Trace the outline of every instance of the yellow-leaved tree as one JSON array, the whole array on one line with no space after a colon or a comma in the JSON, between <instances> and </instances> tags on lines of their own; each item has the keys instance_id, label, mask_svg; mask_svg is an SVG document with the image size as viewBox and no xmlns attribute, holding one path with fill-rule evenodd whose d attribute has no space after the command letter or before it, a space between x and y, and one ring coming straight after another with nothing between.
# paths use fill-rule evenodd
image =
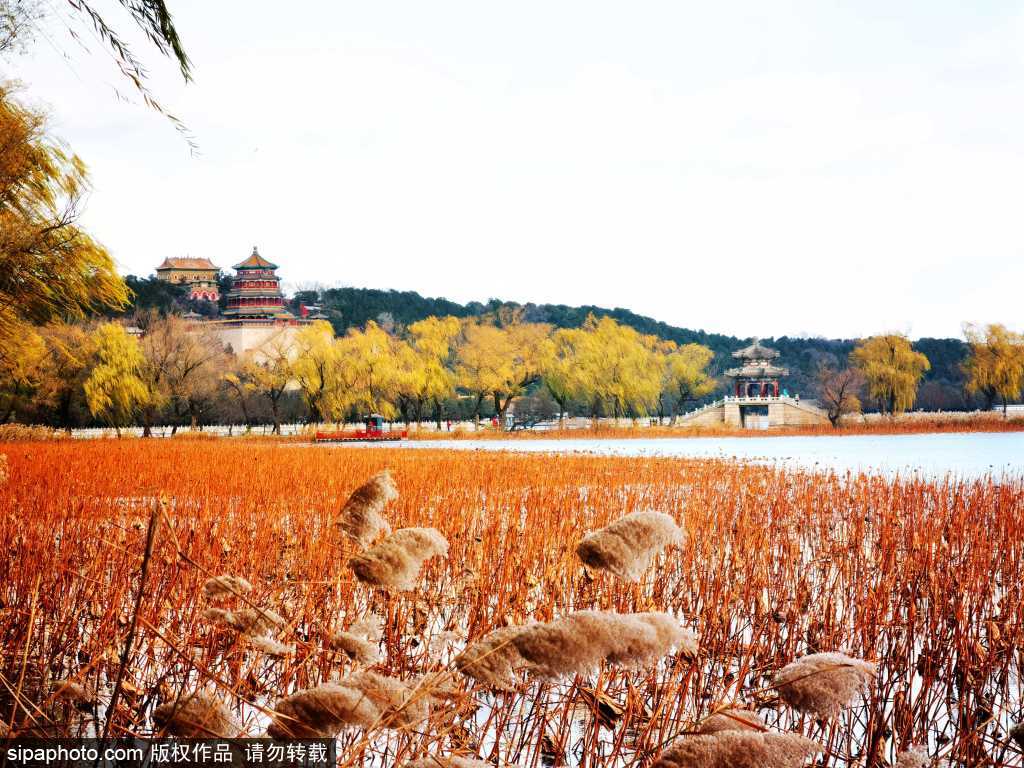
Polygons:
<instances>
[{"instance_id":1,"label":"yellow-leaved tree","mask_svg":"<svg viewBox=\"0 0 1024 768\"><path fill-rule=\"evenodd\" d=\"M586 399L587 393L583 371L580 366L581 356L585 341L585 331L580 328L567 328L556 331L551 337L551 352L542 373L542 378L545 388L559 407L559 427L563 429L570 402Z\"/></svg>"},{"instance_id":2,"label":"yellow-leaved tree","mask_svg":"<svg viewBox=\"0 0 1024 768\"><path fill-rule=\"evenodd\" d=\"M453 316L437 317L431 316L408 326L408 352L402 361L405 372L400 394L400 408L407 420L422 422L427 406L431 406L436 427L441 430L442 402L454 394L455 376L452 369L454 344L461 330L461 322Z\"/></svg>"},{"instance_id":3,"label":"yellow-leaved tree","mask_svg":"<svg viewBox=\"0 0 1024 768\"><path fill-rule=\"evenodd\" d=\"M10 354L8 347L32 323L46 322L59 317L81 317L89 310L123 307L130 295L107 251L84 232L77 224L88 185L85 163L47 135L44 115L16 103L9 87L0 82L0 358Z\"/></svg>"},{"instance_id":4,"label":"yellow-leaved tree","mask_svg":"<svg viewBox=\"0 0 1024 768\"><path fill-rule=\"evenodd\" d=\"M595 420L602 411L612 414L617 420L624 415L634 418L650 413L656 404L662 387L664 363L663 345L657 337L641 334L631 327L620 324L610 317L602 317L599 321L591 314L584 323L578 357L582 387L582 396L591 406L591 415Z\"/></svg>"},{"instance_id":5,"label":"yellow-leaved tree","mask_svg":"<svg viewBox=\"0 0 1024 768\"><path fill-rule=\"evenodd\" d=\"M26 327L23 332L10 339L6 346L5 354L0 355L0 424L6 423L15 412L24 412L35 396L44 378L48 351L44 340L40 334L30 327Z\"/></svg>"},{"instance_id":6,"label":"yellow-leaved tree","mask_svg":"<svg viewBox=\"0 0 1024 768\"><path fill-rule=\"evenodd\" d=\"M511 376L510 365L512 350L505 330L494 325L469 319L463 325L455 356L455 374L457 385L474 397L472 413L478 426L482 404L488 395L503 384Z\"/></svg>"},{"instance_id":7,"label":"yellow-leaved tree","mask_svg":"<svg viewBox=\"0 0 1024 768\"><path fill-rule=\"evenodd\" d=\"M494 410L502 429L505 425L505 415L513 399L523 393L526 388L539 380L553 352L553 345L550 337L551 329L547 324L518 322L502 327L479 321L469 321L464 325L461 340L456 352L456 380L459 386L473 395L475 399L473 414L478 423L482 403L488 397L493 398Z\"/></svg>"},{"instance_id":8,"label":"yellow-leaved tree","mask_svg":"<svg viewBox=\"0 0 1024 768\"><path fill-rule=\"evenodd\" d=\"M82 396L85 378L88 374L90 361L95 358L95 340L86 328L80 325L56 321L43 327L39 331L47 350L45 360L35 398L37 410L56 426L61 426L70 433L73 426L72 419L73 406L77 398Z\"/></svg>"},{"instance_id":9,"label":"yellow-leaved tree","mask_svg":"<svg viewBox=\"0 0 1024 768\"><path fill-rule=\"evenodd\" d=\"M403 363L409 354L408 344L394 337L373 321L368 321L364 330L352 329L339 341L342 365L346 370L351 382L349 402L359 418L372 414L378 414L390 420L398 416L398 400L404 382L405 368Z\"/></svg>"},{"instance_id":10,"label":"yellow-leaved tree","mask_svg":"<svg viewBox=\"0 0 1024 768\"><path fill-rule=\"evenodd\" d=\"M709 374L708 370L714 357L713 351L708 347L695 343L688 343L667 352L664 366L665 387L672 394L672 424L676 422L680 409L690 402L698 400L714 392L718 385L714 378Z\"/></svg>"},{"instance_id":11,"label":"yellow-leaved tree","mask_svg":"<svg viewBox=\"0 0 1024 768\"><path fill-rule=\"evenodd\" d=\"M969 347L968 356L962 367L967 377L966 388L969 393L980 393L986 400L986 410L991 410L996 398L1001 400L1005 418L1008 401L1020 397L1024 383L1024 335L1009 330L1001 324L989 324L983 328L970 324L965 324L964 331Z\"/></svg>"},{"instance_id":12,"label":"yellow-leaved tree","mask_svg":"<svg viewBox=\"0 0 1024 768\"><path fill-rule=\"evenodd\" d=\"M114 427L120 437L120 428L133 423L140 410L150 403L154 395L143 378L143 370L146 363L141 347L136 339L127 333L123 327L116 323L104 323L97 327L93 334L94 353L95 361L84 384L86 403L93 416Z\"/></svg>"},{"instance_id":13,"label":"yellow-leaved tree","mask_svg":"<svg viewBox=\"0 0 1024 768\"><path fill-rule=\"evenodd\" d=\"M863 339L851 353L851 362L864 376L870 395L876 399L882 412L894 416L913 406L921 378L930 367L928 359L924 354L914 350L908 338L901 334L892 333Z\"/></svg>"},{"instance_id":14,"label":"yellow-leaved tree","mask_svg":"<svg viewBox=\"0 0 1024 768\"><path fill-rule=\"evenodd\" d=\"M318 424L326 420L337 420L337 411L342 405L346 388L342 378L343 368L340 363L340 350L336 342L332 326L329 322L320 320L304 327L296 334L293 373L304 400L310 412L311 421Z\"/></svg>"}]
</instances>

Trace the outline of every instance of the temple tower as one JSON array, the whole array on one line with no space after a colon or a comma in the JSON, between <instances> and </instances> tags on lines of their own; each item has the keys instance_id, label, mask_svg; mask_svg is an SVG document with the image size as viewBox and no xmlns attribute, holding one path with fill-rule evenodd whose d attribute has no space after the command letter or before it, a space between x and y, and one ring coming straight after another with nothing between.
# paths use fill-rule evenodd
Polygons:
<instances>
[{"instance_id":1,"label":"temple tower","mask_svg":"<svg viewBox=\"0 0 1024 768\"><path fill-rule=\"evenodd\" d=\"M233 267L237 274L232 282L232 287L227 296L227 306L223 314L226 319L274 321L272 320L291 320L295 317L284 308L284 297L280 287L280 279L275 272L278 266L263 258L254 246L252 253L247 259Z\"/></svg>"}]
</instances>

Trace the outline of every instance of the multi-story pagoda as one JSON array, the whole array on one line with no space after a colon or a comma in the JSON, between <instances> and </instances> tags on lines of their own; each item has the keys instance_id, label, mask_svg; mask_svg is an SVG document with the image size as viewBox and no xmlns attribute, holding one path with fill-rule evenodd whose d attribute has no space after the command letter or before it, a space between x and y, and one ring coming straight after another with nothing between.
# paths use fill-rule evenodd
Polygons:
<instances>
[{"instance_id":1,"label":"multi-story pagoda","mask_svg":"<svg viewBox=\"0 0 1024 768\"><path fill-rule=\"evenodd\" d=\"M732 353L733 358L741 361L739 367L728 369L724 375L734 381L734 393L737 398L759 397L779 397L779 379L789 374L788 369L775 365L773 361L781 355L778 351L762 345L756 337L751 345Z\"/></svg>"},{"instance_id":2,"label":"multi-story pagoda","mask_svg":"<svg viewBox=\"0 0 1024 768\"><path fill-rule=\"evenodd\" d=\"M284 306L284 297L280 287L280 279L276 274L277 265L263 258L254 246L251 256L232 268L237 272L227 297L227 306L223 313L224 317L229 320L274 321L294 321L294 317Z\"/></svg>"}]
</instances>

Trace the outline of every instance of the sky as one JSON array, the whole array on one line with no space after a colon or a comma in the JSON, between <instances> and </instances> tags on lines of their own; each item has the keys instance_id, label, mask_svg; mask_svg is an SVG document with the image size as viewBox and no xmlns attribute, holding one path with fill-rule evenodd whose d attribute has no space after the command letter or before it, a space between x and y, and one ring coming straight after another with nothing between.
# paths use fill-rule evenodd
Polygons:
<instances>
[{"instance_id":1,"label":"sky","mask_svg":"<svg viewBox=\"0 0 1024 768\"><path fill-rule=\"evenodd\" d=\"M71 20L91 50L83 51L67 33L68 7L62 0L42 0L50 17L29 54L0 63L0 72L24 82L22 97L49 110L55 131L88 163L94 184L82 222L111 252L123 272L147 275L167 256L207 257L226 270L258 246L288 284L393 288L464 301L490 299L624 307L674 325L736 335L853 337L891 330L921 336L959 336L964 320L1023 326L1024 233L1020 208L1024 174L1024 4L1004 2L885 1L661 2L422 0L412 2L168 0L193 65L196 80L185 86L173 64L138 43L159 100L186 123L200 147L196 157L167 121L144 107L92 34ZM129 26L112 0L97 0L121 30Z\"/></svg>"}]
</instances>

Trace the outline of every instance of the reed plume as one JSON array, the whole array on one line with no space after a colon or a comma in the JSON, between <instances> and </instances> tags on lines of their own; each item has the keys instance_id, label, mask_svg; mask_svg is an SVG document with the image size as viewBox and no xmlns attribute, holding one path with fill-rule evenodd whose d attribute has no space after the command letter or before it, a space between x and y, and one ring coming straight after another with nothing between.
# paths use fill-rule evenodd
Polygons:
<instances>
[{"instance_id":1,"label":"reed plume","mask_svg":"<svg viewBox=\"0 0 1024 768\"><path fill-rule=\"evenodd\" d=\"M701 735L712 735L727 731L754 731L759 732L766 731L767 727L763 719L755 712L741 709L727 708L714 713L703 720L696 729L697 733Z\"/></svg>"},{"instance_id":2,"label":"reed plume","mask_svg":"<svg viewBox=\"0 0 1024 768\"><path fill-rule=\"evenodd\" d=\"M684 534L673 518L666 514L655 512L635 512L620 518L601 530L587 534L578 545L576 551L581 560L589 567L610 572L623 579L637 581L659 551L667 545L680 542Z\"/></svg>"},{"instance_id":3,"label":"reed plume","mask_svg":"<svg viewBox=\"0 0 1024 768\"><path fill-rule=\"evenodd\" d=\"M396 531L371 548L351 559L349 564L358 579L368 585L401 590L409 590L413 588L422 563L431 556L448 554L448 541L434 528L405 528Z\"/></svg>"},{"instance_id":4,"label":"reed plume","mask_svg":"<svg viewBox=\"0 0 1024 768\"><path fill-rule=\"evenodd\" d=\"M784 667L776 676L774 683L782 699L798 711L810 713L822 718L833 717L846 707L876 674L876 668L874 664L834 652L812 654L801 658Z\"/></svg>"},{"instance_id":5,"label":"reed plume","mask_svg":"<svg viewBox=\"0 0 1024 768\"><path fill-rule=\"evenodd\" d=\"M513 670L520 665L541 678L554 679L567 675L586 673L605 663L626 667L638 667L655 662L676 646L686 655L695 656L697 652L696 638L669 615L661 613L622 614L594 611L580 611L554 621L496 630L470 646L455 659L456 667L465 674L493 687L506 689L514 684Z\"/></svg>"},{"instance_id":6,"label":"reed plume","mask_svg":"<svg viewBox=\"0 0 1024 768\"><path fill-rule=\"evenodd\" d=\"M277 628L285 625L285 620L274 611L267 609L260 609L246 608L233 611L216 608L207 608L203 614L204 618L211 621L236 630L242 634L254 637L269 634Z\"/></svg>"},{"instance_id":7,"label":"reed plume","mask_svg":"<svg viewBox=\"0 0 1024 768\"><path fill-rule=\"evenodd\" d=\"M186 738L234 738L238 733L240 728L223 703L212 697L202 694L192 694L158 706L153 712L153 721L159 729L175 736Z\"/></svg>"},{"instance_id":8,"label":"reed plume","mask_svg":"<svg viewBox=\"0 0 1024 768\"><path fill-rule=\"evenodd\" d=\"M403 768L495 768L494 764L482 760L457 756L430 756L407 762L403 764ZM514 768L512 765L508 768Z\"/></svg>"},{"instance_id":9,"label":"reed plume","mask_svg":"<svg viewBox=\"0 0 1024 768\"><path fill-rule=\"evenodd\" d=\"M382 633L382 627L379 619L375 617L369 617L354 622L347 631L339 631L328 638L327 645L332 649L342 651L347 656L361 664L368 665L376 663L380 660L379 644Z\"/></svg>"},{"instance_id":10,"label":"reed plume","mask_svg":"<svg viewBox=\"0 0 1024 768\"><path fill-rule=\"evenodd\" d=\"M208 601L220 600L248 593L253 589L252 585L249 581L242 577L231 575L221 575L208 579L203 586L204 598Z\"/></svg>"},{"instance_id":11,"label":"reed plume","mask_svg":"<svg viewBox=\"0 0 1024 768\"><path fill-rule=\"evenodd\" d=\"M363 547L369 546L381 533L386 534L391 532L390 525L381 513L388 502L398 498L398 492L389 470L385 469L372 476L369 480L353 492L341 510L337 524L342 532Z\"/></svg>"},{"instance_id":12,"label":"reed plume","mask_svg":"<svg viewBox=\"0 0 1024 768\"><path fill-rule=\"evenodd\" d=\"M290 655L294 653L295 649L293 645L284 644L273 638L265 635L255 635L257 636L244 635L252 647L271 656L281 657Z\"/></svg>"},{"instance_id":13,"label":"reed plume","mask_svg":"<svg viewBox=\"0 0 1024 768\"><path fill-rule=\"evenodd\" d=\"M378 711L371 701L358 690L336 683L326 683L316 687L299 691L277 702L273 720L266 730L269 737L277 739L302 738L333 738L344 726L358 726L369 727L377 719Z\"/></svg>"},{"instance_id":14,"label":"reed plume","mask_svg":"<svg viewBox=\"0 0 1024 768\"><path fill-rule=\"evenodd\" d=\"M429 716L429 698L424 691L417 691L404 682L366 670L338 681L300 691L278 702L273 719L266 732L273 738L333 738L345 726L396 728L415 727Z\"/></svg>"},{"instance_id":15,"label":"reed plume","mask_svg":"<svg viewBox=\"0 0 1024 768\"><path fill-rule=\"evenodd\" d=\"M715 734L686 736L673 743L659 755L651 768L796 768L804 764L807 758L821 751L822 745L798 734L787 733L726 730Z\"/></svg>"},{"instance_id":16,"label":"reed plume","mask_svg":"<svg viewBox=\"0 0 1024 768\"><path fill-rule=\"evenodd\" d=\"M9 478L8 458L6 454L0 454L0 486L6 484Z\"/></svg>"},{"instance_id":17,"label":"reed plume","mask_svg":"<svg viewBox=\"0 0 1024 768\"><path fill-rule=\"evenodd\" d=\"M454 659L455 666L463 674L493 688L507 690L515 686L515 666L525 666L525 661L512 641L518 634L526 629L527 625L501 628L493 631L470 645Z\"/></svg>"},{"instance_id":18,"label":"reed plume","mask_svg":"<svg viewBox=\"0 0 1024 768\"><path fill-rule=\"evenodd\" d=\"M926 768L930 765L931 761L926 751L921 748L903 751L897 754L895 764L897 768Z\"/></svg>"}]
</instances>

